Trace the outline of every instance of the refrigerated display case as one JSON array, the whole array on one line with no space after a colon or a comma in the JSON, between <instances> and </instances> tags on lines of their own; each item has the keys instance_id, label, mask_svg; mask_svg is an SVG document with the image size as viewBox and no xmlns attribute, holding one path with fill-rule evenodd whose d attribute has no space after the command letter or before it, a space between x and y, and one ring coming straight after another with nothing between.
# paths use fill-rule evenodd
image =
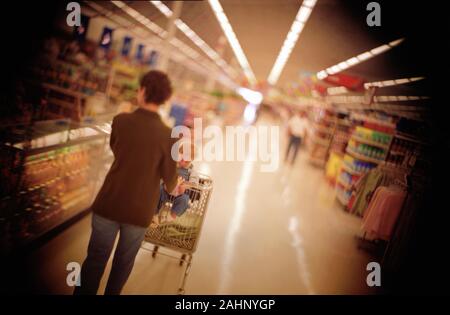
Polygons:
<instances>
[{"instance_id":1,"label":"refrigerated display case","mask_svg":"<svg viewBox=\"0 0 450 315\"><path fill-rule=\"evenodd\" d=\"M0 254L6 254L27 244L88 209L99 186L99 182L104 175L101 171L107 158L109 133L105 125L97 125L93 123L75 123L68 120L52 120L38 122L32 125L22 125L10 126L0 131L0 155L2 176L0 182Z\"/></svg>"}]
</instances>

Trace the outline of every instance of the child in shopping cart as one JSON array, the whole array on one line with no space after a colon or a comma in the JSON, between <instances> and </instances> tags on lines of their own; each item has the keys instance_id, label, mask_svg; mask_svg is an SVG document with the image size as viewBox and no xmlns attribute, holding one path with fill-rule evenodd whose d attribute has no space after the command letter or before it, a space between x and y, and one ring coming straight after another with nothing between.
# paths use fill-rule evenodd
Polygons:
<instances>
[{"instance_id":1,"label":"child in shopping cart","mask_svg":"<svg viewBox=\"0 0 450 315\"><path fill-rule=\"evenodd\" d=\"M165 219L164 223L172 222L178 217L184 214L189 207L189 203L190 199L188 194L186 191L186 183L190 181L193 168L192 161L187 161L182 158L177 164L178 180L177 186L175 188L172 192L168 192L164 184L161 184L160 189L160 197L156 211L156 212L153 218L152 225L157 225L161 223L160 214L161 209L167 201L172 201L172 206L169 213ZM182 150L179 152L182 153Z\"/></svg>"}]
</instances>

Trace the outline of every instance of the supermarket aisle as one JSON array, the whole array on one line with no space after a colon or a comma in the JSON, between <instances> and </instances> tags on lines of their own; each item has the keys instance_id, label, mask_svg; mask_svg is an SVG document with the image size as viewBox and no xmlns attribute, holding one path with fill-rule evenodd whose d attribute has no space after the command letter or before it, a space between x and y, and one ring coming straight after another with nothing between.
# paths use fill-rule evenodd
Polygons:
<instances>
[{"instance_id":1,"label":"supermarket aisle","mask_svg":"<svg viewBox=\"0 0 450 315\"><path fill-rule=\"evenodd\" d=\"M334 191L324 180L323 171L308 165L304 148L299 154L299 159L294 167L281 166L276 173L259 173L258 162L220 162L198 165L199 169L213 177L215 185L198 249L194 256L192 269L186 287L187 294L360 294L371 293L365 282L366 273L365 267L370 258L366 253L357 250L354 237L358 232L360 220L344 212L334 200ZM33 254L28 267L29 278L33 274L31 286L33 291L47 293L70 294L72 289L66 286L66 264L72 261L82 262L86 250L89 234L90 215L53 239ZM168 294L175 293L182 272L176 260L162 256L152 259L150 252L141 250L137 258L135 268L124 290L123 294ZM106 282L103 278L101 291Z\"/></svg>"}]
</instances>

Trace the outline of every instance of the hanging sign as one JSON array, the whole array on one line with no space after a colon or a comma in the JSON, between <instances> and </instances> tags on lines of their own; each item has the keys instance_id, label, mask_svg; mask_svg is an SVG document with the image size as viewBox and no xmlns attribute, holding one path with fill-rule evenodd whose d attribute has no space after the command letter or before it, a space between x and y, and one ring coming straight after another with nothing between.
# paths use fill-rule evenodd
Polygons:
<instances>
[{"instance_id":1,"label":"hanging sign","mask_svg":"<svg viewBox=\"0 0 450 315\"><path fill-rule=\"evenodd\" d=\"M321 96L325 96L327 93L327 88L324 86L320 84L317 83L313 85L312 91L316 91Z\"/></svg>"},{"instance_id":2,"label":"hanging sign","mask_svg":"<svg viewBox=\"0 0 450 315\"><path fill-rule=\"evenodd\" d=\"M132 38L128 36L125 36L123 40L123 44L121 52L121 55L125 57L129 56L130 50L131 52L132 42Z\"/></svg>"},{"instance_id":3,"label":"hanging sign","mask_svg":"<svg viewBox=\"0 0 450 315\"><path fill-rule=\"evenodd\" d=\"M100 47L101 47L107 50L110 48L112 43L113 29L106 27L104 27L102 34L100 38L100 44L99 42Z\"/></svg>"},{"instance_id":4,"label":"hanging sign","mask_svg":"<svg viewBox=\"0 0 450 315\"><path fill-rule=\"evenodd\" d=\"M145 45L141 44L140 43L137 47L136 58L137 60L142 61L144 56Z\"/></svg>"},{"instance_id":5,"label":"hanging sign","mask_svg":"<svg viewBox=\"0 0 450 315\"><path fill-rule=\"evenodd\" d=\"M159 55L157 51L153 50L149 53L149 54L147 62L151 67L155 67L157 65L158 57Z\"/></svg>"},{"instance_id":6,"label":"hanging sign","mask_svg":"<svg viewBox=\"0 0 450 315\"><path fill-rule=\"evenodd\" d=\"M362 78L339 73L339 74L330 75L325 78L324 81L333 85L338 86L343 86L349 89L354 91L363 90L364 88L364 81Z\"/></svg>"}]
</instances>

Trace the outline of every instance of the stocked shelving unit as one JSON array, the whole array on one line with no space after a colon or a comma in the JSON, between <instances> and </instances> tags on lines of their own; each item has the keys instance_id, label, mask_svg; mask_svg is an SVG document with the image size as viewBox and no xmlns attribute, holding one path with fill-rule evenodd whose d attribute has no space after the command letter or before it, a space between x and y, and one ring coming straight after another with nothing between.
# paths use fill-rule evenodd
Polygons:
<instances>
[{"instance_id":1,"label":"stocked shelving unit","mask_svg":"<svg viewBox=\"0 0 450 315\"><path fill-rule=\"evenodd\" d=\"M100 178L99 170L103 160L98 157L104 155L107 144L108 134L95 126L76 123L64 120L38 122L31 126L18 125L1 132L1 167L2 177L0 183L1 189L0 204L0 254L6 254L26 245L83 212L88 208L97 189Z\"/></svg>"},{"instance_id":2,"label":"stocked shelving unit","mask_svg":"<svg viewBox=\"0 0 450 315\"><path fill-rule=\"evenodd\" d=\"M118 104L123 101L135 102L135 95L139 85L139 76L142 70L138 66L133 66L118 62L115 62L111 67L109 74L108 82L106 92L107 97L109 102L114 104Z\"/></svg>"},{"instance_id":3,"label":"stocked shelving unit","mask_svg":"<svg viewBox=\"0 0 450 315\"><path fill-rule=\"evenodd\" d=\"M319 167L324 167L328 158L329 151L332 139L336 128L337 122L337 118L335 114L332 110L326 109L322 109L315 113L316 115L313 120L312 135L310 140L309 161L312 164Z\"/></svg>"},{"instance_id":4,"label":"stocked shelving unit","mask_svg":"<svg viewBox=\"0 0 450 315\"><path fill-rule=\"evenodd\" d=\"M370 170L386 160L389 154L392 141L394 137L395 129L395 124L368 118L362 120L362 124L355 127L348 142L342 164L339 173L336 185L336 192L337 200L345 207L347 207L351 194L353 186L360 177Z\"/></svg>"},{"instance_id":5,"label":"stocked shelving unit","mask_svg":"<svg viewBox=\"0 0 450 315\"><path fill-rule=\"evenodd\" d=\"M34 116L34 120L45 120L69 118L75 121L82 121L83 117L95 115L98 111L103 112L109 104L106 99L108 83L111 76L111 67L107 65L97 65L92 63L80 64L64 60L51 58L44 55L39 63L30 69L30 73L27 82L28 88L42 90L37 111Z\"/></svg>"},{"instance_id":6,"label":"stocked shelving unit","mask_svg":"<svg viewBox=\"0 0 450 315\"><path fill-rule=\"evenodd\" d=\"M328 181L333 185L335 185L338 177L338 173L342 163L345 152L351 133L353 125L347 113L341 112L337 112L336 127L332 139L330 146L329 155L326 165L326 176Z\"/></svg>"},{"instance_id":7,"label":"stocked shelving unit","mask_svg":"<svg viewBox=\"0 0 450 315\"><path fill-rule=\"evenodd\" d=\"M42 83L42 87L44 91L44 97L42 101L43 105L40 110L39 117L44 120L55 119L69 118L75 121L80 121L85 114L86 102L87 96L83 93L78 92L56 85L48 83Z\"/></svg>"},{"instance_id":8,"label":"stocked shelving unit","mask_svg":"<svg viewBox=\"0 0 450 315\"><path fill-rule=\"evenodd\" d=\"M413 169L415 174L425 176L427 170L430 169L430 160L425 157L430 156L430 146L427 142L412 135L398 132L394 135L388 155L386 159L386 164L389 166L407 169Z\"/></svg>"},{"instance_id":9,"label":"stocked shelving unit","mask_svg":"<svg viewBox=\"0 0 450 315\"><path fill-rule=\"evenodd\" d=\"M89 62L85 64L78 64L72 61L51 58L45 55L41 56L42 61L30 69L30 77L27 83L44 90L38 114L34 117L39 120L45 120L67 118L80 122L85 116L93 116L110 112L116 112L119 105L123 102L135 103L136 91L139 85L139 76L147 67L120 60L115 61L110 64Z\"/></svg>"},{"instance_id":10,"label":"stocked shelving unit","mask_svg":"<svg viewBox=\"0 0 450 315\"><path fill-rule=\"evenodd\" d=\"M32 75L39 80L40 83L44 83L55 86L85 95L86 96L91 96L97 93L106 93L107 84L110 74L110 67L88 64L82 64L82 65L71 62L44 57L44 58L41 62L36 64L31 70Z\"/></svg>"}]
</instances>

